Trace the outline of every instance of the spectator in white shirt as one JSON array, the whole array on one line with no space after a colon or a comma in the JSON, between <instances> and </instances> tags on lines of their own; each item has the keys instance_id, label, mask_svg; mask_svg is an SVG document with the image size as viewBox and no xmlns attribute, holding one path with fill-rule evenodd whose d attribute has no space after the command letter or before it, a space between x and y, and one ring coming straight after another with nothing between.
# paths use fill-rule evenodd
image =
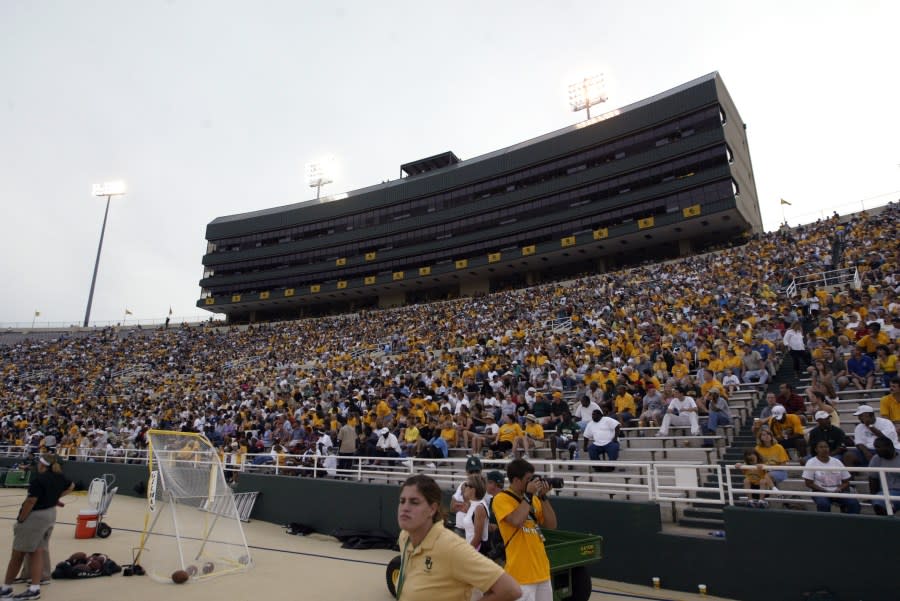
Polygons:
<instances>
[{"instance_id":1,"label":"spectator in white shirt","mask_svg":"<svg viewBox=\"0 0 900 601\"><path fill-rule=\"evenodd\" d=\"M591 400L587 395L581 397L580 405L571 413L577 418L579 425L583 431L590 422L591 422L594 411L602 411L600 406Z\"/></svg>"},{"instance_id":2,"label":"spectator in white shirt","mask_svg":"<svg viewBox=\"0 0 900 601\"><path fill-rule=\"evenodd\" d=\"M884 436L890 440L896 449L900 450L900 446L896 429L890 420L876 416L873 407L861 404L853 414L858 417L859 422L854 431L854 437L855 448L848 450L844 457L847 466L867 466L875 454L875 440L880 436Z\"/></svg>"},{"instance_id":3,"label":"spectator in white shirt","mask_svg":"<svg viewBox=\"0 0 900 601\"><path fill-rule=\"evenodd\" d=\"M617 438L620 425L618 420L603 416L601 410L597 409L592 412L592 421L588 423L584 430L584 448L592 461L598 461L602 455L606 455L609 461L614 461L618 459L620 447ZM599 471L612 471L616 468L606 466Z\"/></svg>"},{"instance_id":4,"label":"spectator in white shirt","mask_svg":"<svg viewBox=\"0 0 900 601\"><path fill-rule=\"evenodd\" d=\"M668 436L669 429L671 425L681 426L690 425L692 435L699 435L700 431L696 401L691 397L685 395L683 388L680 386L676 388L675 396L669 403L658 432L656 436Z\"/></svg>"}]
</instances>

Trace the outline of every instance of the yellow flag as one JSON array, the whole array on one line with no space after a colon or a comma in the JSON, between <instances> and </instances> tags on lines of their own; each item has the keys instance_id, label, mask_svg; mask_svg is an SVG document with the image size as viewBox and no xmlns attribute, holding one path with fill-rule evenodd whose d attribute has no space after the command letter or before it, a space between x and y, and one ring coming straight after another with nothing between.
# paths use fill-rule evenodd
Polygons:
<instances>
[{"instance_id":1,"label":"yellow flag","mask_svg":"<svg viewBox=\"0 0 900 601\"><path fill-rule=\"evenodd\" d=\"M34 316L37 317L41 315L40 311L35 310L37 311L34 312Z\"/></svg>"},{"instance_id":2,"label":"yellow flag","mask_svg":"<svg viewBox=\"0 0 900 601\"><path fill-rule=\"evenodd\" d=\"M787 205L792 206L792 203L789 202L782 198L781 200L780 198L780 204L783 205Z\"/></svg>"},{"instance_id":3,"label":"yellow flag","mask_svg":"<svg viewBox=\"0 0 900 601\"><path fill-rule=\"evenodd\" d=\"M125 315L130 315L134 314L130 310L126 308L125 311Z\"/></svg>"}]
</instances>

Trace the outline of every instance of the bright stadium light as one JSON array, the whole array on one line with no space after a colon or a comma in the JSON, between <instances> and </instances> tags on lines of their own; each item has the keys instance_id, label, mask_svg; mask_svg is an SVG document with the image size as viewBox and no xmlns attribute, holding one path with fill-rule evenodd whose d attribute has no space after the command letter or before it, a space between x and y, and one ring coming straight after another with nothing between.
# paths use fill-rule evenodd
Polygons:
<instances>
[{"instance_id":1,"label":"bright stadium light","mask_svg":"<svg viewBox=\"0 0 900 601\"><path fill-rule=\"evenodd\" d=\"M569 85L568 89L569 95L569 103L572 111L575 112L586 109L587 113L587 119L590 119L590 107L607 101L607 95L604 74L596 74L591 76L585 77L580 81L575 82Z\"/></svg>"},{"instance_id":2,"label":"bright stadium light","mask_svg":"<svg viewBox=\"0 0 900 601\"><path fill-rule=\"evenodd\" d=\"M92 189L93 196L98 197L106 197L106 206L101 231L95 263L83 325L84 328L88 327L99 263L104 237L111 197L125 195L127 189L125 183L122 180L93 184Z\"/></svg>"},{"instance_id":3,"label":"bright stadium light","mask_svg":"<svg viewBox=\"0 0 900 601\"><path fill-rule=\"evenodd\" d=\"M317 189L317 193L316 200L320 198L321 187L334 182L335 162L335 158L330 155L317 161L311 162L306 165L306 171L307 183L309 187L313 187Z\"/></svg>"}]
</instances>

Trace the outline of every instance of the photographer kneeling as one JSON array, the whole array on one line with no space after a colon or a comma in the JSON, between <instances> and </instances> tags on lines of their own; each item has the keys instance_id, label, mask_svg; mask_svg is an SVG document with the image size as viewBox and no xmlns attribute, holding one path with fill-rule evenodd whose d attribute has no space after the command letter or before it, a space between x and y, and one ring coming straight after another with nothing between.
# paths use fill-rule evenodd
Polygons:
<instances>
[{"instance_id":1,"label":"photographer kneeling","mask_svg":"<svg viewBox=\"0 0 900 601\"><path fill-rule=\"evenodd\" d=\"M557 519L547 494L551 489L551 483L534 475L534 466L525 459L515 459L508 464L506 473L511 485L492 499L492 510L497 519L506 554L505 570L522 586L522 601L552 601L553 596L550 578L550 563L544 547L544 538L540 527L557 528Z\"/></svg>"}]
</instances>

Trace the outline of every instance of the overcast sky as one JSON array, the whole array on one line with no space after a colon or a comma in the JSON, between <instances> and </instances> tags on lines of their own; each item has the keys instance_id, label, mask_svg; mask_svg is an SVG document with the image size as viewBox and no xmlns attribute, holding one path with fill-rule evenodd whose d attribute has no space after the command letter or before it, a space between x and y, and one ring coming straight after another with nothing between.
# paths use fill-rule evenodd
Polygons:
<instances>
[{"instance_id":1,"label":"overcast sky","mask_svg":"<svg viewBox=\"0 0 900 601\"><path fill-rule=\"evenodd\" d=\"M83 318L105 202L91 196L91 183L122 178L130 192L111 206L93 306L92 321L121 320L127 307L136 319L197 315L206 224L216 217L314 198L304 179L304 164L329 152L338 158L338 179L322 193L338 193L396 178L402 163L451 149L464 160L583 120L566 107L566 84L583 74L603 70L609 83L608 111L718 70L747 125L765 228L774 229L782 219L781 197L793 203L784 210L789 223L808 222L835 209L843 213L900 198L900 80L897 76L899 2L629 1L377 1L339 2L183 0L0 0L0 200L4 214L0 243L0 323L31 322L35 310L42 312L37 322L80 322Z\"/></svg>"}]
</instances>

